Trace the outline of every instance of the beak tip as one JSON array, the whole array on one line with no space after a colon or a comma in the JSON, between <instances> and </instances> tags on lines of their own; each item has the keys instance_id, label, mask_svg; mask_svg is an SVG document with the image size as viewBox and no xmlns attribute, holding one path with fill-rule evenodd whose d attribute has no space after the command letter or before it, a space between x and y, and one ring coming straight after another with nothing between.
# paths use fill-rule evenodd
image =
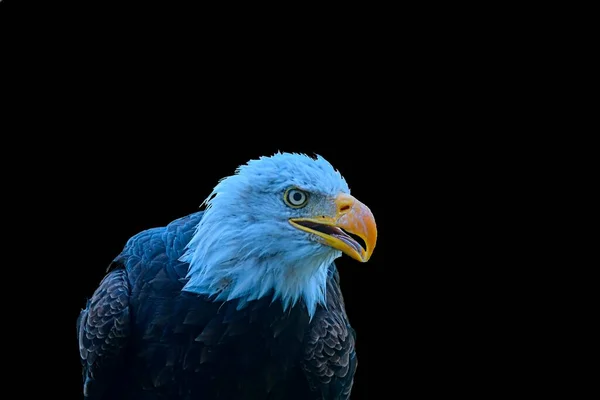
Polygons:
<instances>
[{"instance_id":1,"label":"beak tip","mask_svg":"<svg viewBox=\"0 0 600 400\"><path fill-rule=\"evenodd\" d=\"M362 254L361 253L359 261L363 263L365 263L369 261L371 257L372 253L373 252L366 252Z\"/></svg>"}]
</instances>

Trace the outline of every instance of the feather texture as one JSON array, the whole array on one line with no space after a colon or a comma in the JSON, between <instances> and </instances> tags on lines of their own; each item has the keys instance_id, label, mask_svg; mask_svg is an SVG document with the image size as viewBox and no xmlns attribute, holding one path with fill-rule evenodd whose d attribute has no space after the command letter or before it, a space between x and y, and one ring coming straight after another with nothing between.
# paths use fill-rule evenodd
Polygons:
<instances>
[{"instance_id":1,"label":"feather texture","mask_svg":"<svg viewBox=\"0 0 600 400\"><path fill-rule=\"evenodd\" d=\"M206 295L220 301L240 299L238 303L240 307L273 291L276 299L280 299L286 309L293 306L301 299L306 304L312 318L318 304L325 305L327 268L334 260L342 255L341 251L321 244L317 239L293 227L288 222L289 218L310 215L328 215L336 212L333 200L339 193L349 193L348 185L341 175L321 156L314 159L302 154L279 153L271 157L262 157L238 168L235 174L220 181L206 201L207 209L181 260L190 263L185 290L194 293ZM310 192L310 202L306 208L294 209L286 205L283 198L285 191L293 187Z\"/></svg>"}]
</instances>

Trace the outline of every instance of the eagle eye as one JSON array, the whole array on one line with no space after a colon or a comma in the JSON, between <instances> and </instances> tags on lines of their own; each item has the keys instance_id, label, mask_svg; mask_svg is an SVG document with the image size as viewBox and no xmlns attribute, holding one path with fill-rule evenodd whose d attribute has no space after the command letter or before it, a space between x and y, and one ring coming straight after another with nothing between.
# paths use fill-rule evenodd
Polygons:
<instances>
[{"instance_id":1,"label":"eagle eye","mask_svg":"<svg viewBox=\"0 0 600 400\"><path fill-rule=\"evenodd\" d=\"M308 193L295 188L291 188L285 191L284 200L287 205L293 208L300 208L305 206L308 201Z\"/></svg>"}]
</instances>

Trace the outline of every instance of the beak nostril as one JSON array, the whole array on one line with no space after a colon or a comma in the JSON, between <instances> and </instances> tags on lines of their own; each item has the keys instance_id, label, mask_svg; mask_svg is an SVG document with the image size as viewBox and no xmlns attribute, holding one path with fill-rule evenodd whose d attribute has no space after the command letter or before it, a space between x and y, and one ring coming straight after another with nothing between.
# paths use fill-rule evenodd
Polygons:
<instances>
[{"instance_id":1,"label":"beak nostril","mask_svg":"<svg viewBox=\"0 0 600 400\"><path fill-rule=\"evenodd\" d=\"M347 211L351 208L350 207L349 205L344 205L344 206L340 208L340 211L345 212L343 211Z\"/></svg>"}]
</instances>

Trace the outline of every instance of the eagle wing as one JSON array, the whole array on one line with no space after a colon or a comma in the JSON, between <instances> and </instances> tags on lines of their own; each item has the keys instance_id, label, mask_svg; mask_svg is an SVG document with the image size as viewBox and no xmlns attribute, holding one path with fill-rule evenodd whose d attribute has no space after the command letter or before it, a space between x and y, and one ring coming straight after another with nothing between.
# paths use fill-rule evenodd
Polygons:
<instances>
[{"instance_id":1,"label":"eagle wing","mask_svg":"<svg viewBox=\"0 0 600 400\"><path fill-rule=\"evenodd\" d=\"M330 271L332 277L328 279L327 296L327 308L320 308L316 313L310 325L305 342L303 367L312 390L316 394L318 399L331 400L349 399L357 364L357 359L355 349L355 333L349 323L345 312L343 299L339 285L339 274L333 265Z\"/></svg>"},{"instance_id":2,"label":"eagle wing","mask_svg":"<svg viewBox=\"0 0 600 400\"><path fill-rule=\"evenodd\" d=\"M78 319L77 328L80 357L83 367L84 393L85 398L94 399L103 399L111 398L111 389L118 381L119 368L128 339L130 327L129 301L130 291L125 269L120 268L112 271L104 278L88 303L86 309L82 310Z\"/></svg>"}]
</instances>

